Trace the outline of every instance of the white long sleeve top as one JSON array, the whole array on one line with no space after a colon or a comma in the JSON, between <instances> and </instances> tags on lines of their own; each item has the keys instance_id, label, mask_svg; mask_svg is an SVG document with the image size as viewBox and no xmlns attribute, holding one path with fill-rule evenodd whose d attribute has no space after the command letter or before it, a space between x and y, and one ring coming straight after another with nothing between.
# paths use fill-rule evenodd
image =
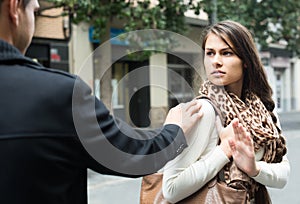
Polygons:
<instances>
[{"instance_id":1,"label":"white long sleeve top","mask_svg":"<svg viewBox=\"0 0 300 204\"><path fill-rule=\"evenodd\" d=\"M229 159L217 144L219 139L215 123L216 119L215 111L210 103L204 99L200 99L202 103L203 118L194 127L187 138L188 146L183 152L174 159L168 162L163 169L163 183L162 188L163 194L166 200L171 203L175 203L183 199L197 191L217 174L229 161ZM259 174L253 178L258 182L269 187L282 188L286 185L290 171L290 166L286 155L281 163L272 163L272 164L261 161L258 161L262 158L264 151L260 151L256 153L256 159L260 169Z\"/></svg>"}]
</instances>

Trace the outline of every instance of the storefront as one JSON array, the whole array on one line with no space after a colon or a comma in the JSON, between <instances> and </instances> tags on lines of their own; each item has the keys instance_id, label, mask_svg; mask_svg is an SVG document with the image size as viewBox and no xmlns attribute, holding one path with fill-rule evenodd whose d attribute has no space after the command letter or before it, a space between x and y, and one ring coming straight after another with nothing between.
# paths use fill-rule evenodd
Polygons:
<instances>
[{"instance_id":1,"label":"storefront","mask_svg":"<svg viewBox=\"0 0 300 204\"><path fill-rule=\"evenodd\" d=\"M69 58L68 43L63 41L59 42L54 39L33 39L33 40L26 53L26 57L27 56L36 60L40 63L46 67L48 67L68 72L70 71L69 66Z\"/></svg>"}]
</instances>

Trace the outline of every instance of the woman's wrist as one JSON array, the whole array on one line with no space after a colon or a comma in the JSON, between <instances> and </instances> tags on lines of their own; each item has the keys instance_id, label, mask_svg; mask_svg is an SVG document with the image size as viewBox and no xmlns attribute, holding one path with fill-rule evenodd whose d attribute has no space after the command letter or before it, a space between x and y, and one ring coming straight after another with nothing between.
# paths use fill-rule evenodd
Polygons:
<instances>
[{"instance_id":1,"label":"woman's wrist","mask_svg":"<svg viewBox=\"0 0 300 204\"><path fill-rule=\"evenodd\" d=\"M223 143L225 142L221 142L221 144L219 145L221 149L228 158L229 160L232 156L232 155L231 151L229 147L230 146Z\"/></svg>"},{"instance_id":2,"label":"woman's wrist","mask_svg":"<svg viewBox=\"0 0 300 204\"><path fill-rule=\"evenodd\" d=\"M259 174L260 170L259 166L255 165L255 169L247 174L249 175L247 176L251 177L255 177Z\"/></svg>"}]
</instances>

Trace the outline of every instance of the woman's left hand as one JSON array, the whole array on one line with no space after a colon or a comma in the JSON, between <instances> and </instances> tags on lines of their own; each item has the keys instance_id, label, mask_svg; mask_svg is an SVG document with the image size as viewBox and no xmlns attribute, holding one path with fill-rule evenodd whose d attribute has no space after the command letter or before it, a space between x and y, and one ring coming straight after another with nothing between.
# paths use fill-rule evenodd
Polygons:
<instances>
[{"instance_id":1,"label":"woman's left hand","mask_svg":"<svg viewBox=\"0 0 300 204\"><path fill-rule=\"evenodd\" d=\"M238 168L239 168L249 176L252 177L257 176L260 170L256 164L255 157L254 147L252 137L251 139L250 133L246 131L246 130L238 121L234 121L232 125L233 127L234 133L234 137L229 140L229 145L231 149L233 159Z\"/></svg>"}]
</instances>

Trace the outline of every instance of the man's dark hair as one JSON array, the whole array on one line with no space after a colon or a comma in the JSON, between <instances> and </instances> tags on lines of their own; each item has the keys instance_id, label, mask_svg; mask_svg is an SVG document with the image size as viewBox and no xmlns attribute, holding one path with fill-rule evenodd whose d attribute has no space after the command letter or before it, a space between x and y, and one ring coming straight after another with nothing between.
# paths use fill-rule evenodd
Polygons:
<instances>
[{"instance_id":1,"label":"man's dark hair","mask_svg":"<svg viewBox=\"0 0 300 204\"><path fill-rule=\"evenodd\" d=\"M26 7L31 0L23 0L24 9Z\"/></svg>"}]
</instances>

